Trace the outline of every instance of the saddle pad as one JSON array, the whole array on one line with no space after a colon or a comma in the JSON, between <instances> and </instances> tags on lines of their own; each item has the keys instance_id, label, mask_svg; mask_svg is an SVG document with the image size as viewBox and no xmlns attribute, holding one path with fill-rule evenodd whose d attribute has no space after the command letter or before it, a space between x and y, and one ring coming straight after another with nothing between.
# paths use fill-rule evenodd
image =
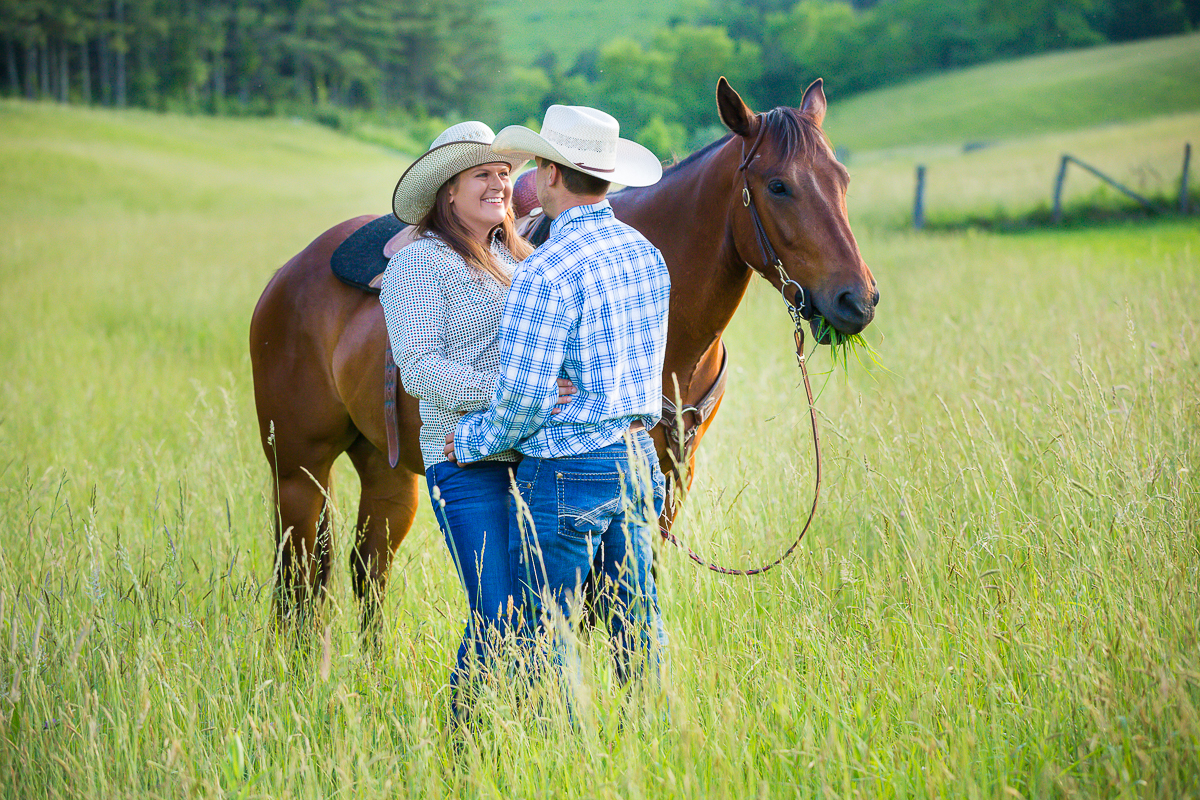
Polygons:
<instances>
[{"instance_id":1,"label":"saddle pad","mask_svg":"<svg viewBox=\"0 0 1200 800\"><path fill-rule=\"evenodd\" d=\"M527 238L534 247L538 247L545 243L549 236L552 223L552 219L543 214L540 221Z\"/></svg>"},{"instance_id":2,"label":"saddle pad","mask_svg":"<svg viewBox=\"0 0 1200 800\"><path fill-rule=\"evenodd\" d=\"M383 251L385 244L407 225L389 214L365 224L344 241L334 252L331 258L331 269L340 280L365 291L378 294L379 286L372 286L372 281L385 270L388 260Z\"/></svg>"},{"instance_id":3,"label":"saddle pad","mask_svg":"<svg viewBox=\"0 0 1200 800\"><path fill-rule=\"evenodd\" d=\"M336 276L345 283L368 292L378 294L380 290L379 278L385 270L389 260L384 254L384 246L402 230L409 226L388 214L368 223L352 234L335 250L331 258L331 269ZM537 248L548 239L552 221L544 214L528 236L529 242Z\"/></svg>"}]
</instances>

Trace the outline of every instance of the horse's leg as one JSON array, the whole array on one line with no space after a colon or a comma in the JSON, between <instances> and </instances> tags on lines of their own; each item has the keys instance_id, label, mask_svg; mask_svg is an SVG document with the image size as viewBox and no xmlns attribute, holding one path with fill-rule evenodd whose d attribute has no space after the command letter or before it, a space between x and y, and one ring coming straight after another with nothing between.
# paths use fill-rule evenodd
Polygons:
<instances>
[{"instance_id":1,"label":"horse's leg","mask_svg":"<svg viewBox=\"0 0 1200 800\"><path fill-rule=\"evenodd\" d=\"M360 477L362 489L357 524L356 542L350 557L352 579L355 593L360 603L363 639L376 644L380 620L378 614L393 554L410 529L417 509L419 489L419 476L402 468L391 469L386 454L381 452L366 438L360 436L349 449L348 453Z\"/></svg>"},{"instance_id":2,"label":"horse's leg","mask_svg":"<svg viewBox=\"0 0 1200 800\"><path fill-rule=\"evenodd\" d=\"M309 616L323 593L329 576L332 547L332 534L326 501L333 462L340 453L329 447L325 452L310 453L307 458L279 458L274 486L276 494L276 592L275 603L277 622L301 622ZM268 452L269 459L277 454Z\"/></svg>"},{"instance_id":3,"label":"horse's leg","mask_svg":"<svg viewBox=\"0 0 1200 800\"><path fill-rule=\"evenodd\" d=\"M323 389L318 368L301 372L271 371L265 368L279 362L260 358L255 365L255 389L262 447L274 477L276 614L278 623L304 620L321 596L329 576L333 533L326 504L333 464L358 435L333 392Z\"/></svg>"}]
</instances>

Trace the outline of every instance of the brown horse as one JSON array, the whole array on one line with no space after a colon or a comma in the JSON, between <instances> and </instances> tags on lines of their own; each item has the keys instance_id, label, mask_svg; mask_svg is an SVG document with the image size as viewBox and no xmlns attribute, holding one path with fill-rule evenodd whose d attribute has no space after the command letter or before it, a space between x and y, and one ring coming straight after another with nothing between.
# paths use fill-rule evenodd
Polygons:
<instances>
[{"instance_id":1,"label":"brown horse","mask_svg":"<svg viewBox=\"0 0 1200 800\"><path fill-rule=\"evenodd\" d=\"M757 271L814 322L821 316L839 333L857 333L872 320L879 293L848 224L845 197L848 178L820 129L827 104L820 79L805 90L800 109L782 108L755 115L722 77L717 86L718 112L730 134L669 169L657 185L614 193L610 199L617 216L643 233L662 252L672 277L663 389L672 396L676 380L685 407L709 396L683 457L690 460L719 403L720 393L710 392L723 368L722 334ZM383 366L387 335L378 297L341 283L330 271L330 257L339 244L374 217L363 216L326 231L280 269L266 287L251 320L250 345L261 440L273 473L276 504L278 614L282 619L305 607L324 590L330 569L331 545L325 495L335 459L347 452L362 481L356 540L351 559L354 590L362 605L364 631L370 630L393 555L414 521L423 466L417 435L421 424L416 400L399 393L399 466L389 467L383 401ZM663 427L653 431L662 464L674 464Z\"/></svg>"}]
</instances>

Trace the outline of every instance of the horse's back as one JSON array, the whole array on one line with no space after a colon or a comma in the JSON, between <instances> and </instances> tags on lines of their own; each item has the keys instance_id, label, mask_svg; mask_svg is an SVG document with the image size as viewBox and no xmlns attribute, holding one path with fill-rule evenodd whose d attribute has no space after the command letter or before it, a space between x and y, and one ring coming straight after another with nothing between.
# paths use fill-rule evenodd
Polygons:
<instances>
[{"instance_id":1,"label":"horse's back","mask_svg":"<svg viewBox=\"0 0 1200 800\"><path fill-rule=\"evenodd\" d=\"M361 313L367 294L342 283L330 272L330 259L335 249L352 233L374 217L364 216L345 221L321 234L273 275L255 307L250 326L250 351L260 429L266 447L269 430L275 430L277 446L329 440L334 448L351 436L349 414L338 393L332 363L342 332L356 313Z\"/></svg>"},{"instance_id":2,"label":"horse's back","mask_svg":"<svg viewBox=\"0 0 1200 800\"><path fill-rule=\"evenodd\" d=\"M349 236L377 216L369 215L347 220L320 235L276 272L261 296L251 322L250 344L256 402L264 448L273 423L277 441L283 441L285 427L291 438L307 447L345 449L360 434L386 454L387 438L383 412L384 390L384 355L388 337L378 296L340 281L329 266L334 252ZM401 464L415 472L423 470L416 439L420 424L416 402L401 391L398 396Z\"/></svg>"},{"instance_id":3,"label":"horse's back","mask_svg":"<svg viewBox=\"0 0 1200 800\"><path fill-rule=\"evenodd\" d=\"M330 270L330 262L334 251L355 231L375 217L368 215L348 220L325 231L281 267L269 281L255 308L251 323L251 353L253 358L257 346L272 336L312 324L312 312L320 308L319 320L336 323L337 311L352 307L354 302L338 302L340 295L351 301L362 292L340 283Z\"/></svg>"}]
</instances>

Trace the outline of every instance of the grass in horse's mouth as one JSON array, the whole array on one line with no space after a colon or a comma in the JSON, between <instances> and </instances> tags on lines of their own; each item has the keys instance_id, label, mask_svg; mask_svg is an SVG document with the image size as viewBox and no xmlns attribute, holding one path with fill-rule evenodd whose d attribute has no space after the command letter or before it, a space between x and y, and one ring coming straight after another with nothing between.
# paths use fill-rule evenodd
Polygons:
<instances>
[{"instance_id":1,"label":"grass in horse's mouth","mask_svg":"<svg viewBox=\"0 0 1200 800\"><path fill-rule=\"evenodd\" d=\"M818 344L829 344L831 358L834 368L840 366L844 372L848 372L849 359L852 354L859 363L863 364L863 353L875 364L879 365L878 353L860 333L850 334L843 334L838 331L823 317L818 317L815 336Z\"/></svg>"}]
</instances>

